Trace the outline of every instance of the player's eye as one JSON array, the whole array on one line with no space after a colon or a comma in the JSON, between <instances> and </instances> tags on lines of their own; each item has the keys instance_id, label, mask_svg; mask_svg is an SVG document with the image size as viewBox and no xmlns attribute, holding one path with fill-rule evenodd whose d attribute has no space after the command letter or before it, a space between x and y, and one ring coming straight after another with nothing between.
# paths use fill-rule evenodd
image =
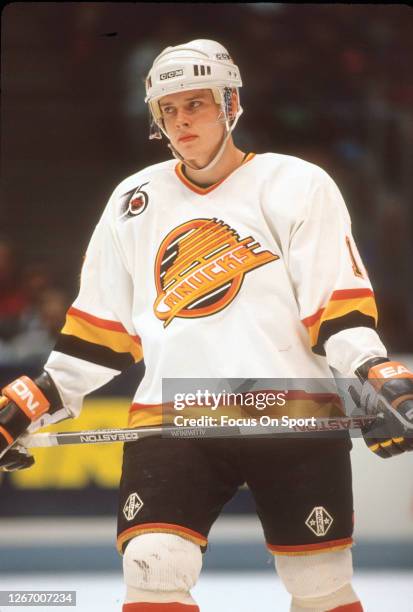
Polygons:
<instances>
[{"instance_id":1,"label":"player's eye","mask_svg":"<svg viewBox=\"0 0 413 612\"><path fill-rule=\"evenodd\" d=\"M165 114L172 114L172 113L174 109L172 106L166 106L162 108L162 113Z\"/></svg>"}]
</instances>

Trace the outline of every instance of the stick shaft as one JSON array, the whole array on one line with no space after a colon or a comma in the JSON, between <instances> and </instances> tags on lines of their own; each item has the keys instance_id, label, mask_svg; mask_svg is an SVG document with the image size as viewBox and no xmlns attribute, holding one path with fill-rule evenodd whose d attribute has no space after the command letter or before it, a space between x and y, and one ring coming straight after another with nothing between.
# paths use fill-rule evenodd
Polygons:
<instances>
[{"instance_id":1,"label":"stick shaft","mask_svg":"<svg viewBox=\"0 0 413 612\"><path fill-rule=\"evenodd\" d=\"M266 437L284 434L310 433L346 431L363 427L369 425L376 420L376 416L357 416L353 417L320 418L316 420L316 425L286 427L282 426L251 426L197 427L161 426L127 429L103 429L72 432L46 433L39 433L28 436L23 444L28 448L81 444L96 444L133 441L152 436L157 436L179 438L185 438L250 437Z\"/></svg>"}]
</instances>

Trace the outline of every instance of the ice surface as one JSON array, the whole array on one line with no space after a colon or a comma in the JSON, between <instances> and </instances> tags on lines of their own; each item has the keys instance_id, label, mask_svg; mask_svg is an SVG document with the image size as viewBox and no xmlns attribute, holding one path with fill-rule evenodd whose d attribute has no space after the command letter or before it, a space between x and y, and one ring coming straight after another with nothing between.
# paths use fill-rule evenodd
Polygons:
<instances>
[{"instance_id":1,"label":"ice surface","mask_svg":"<svg viewBox=\"0 0 413 612\"><path fill-rule=\"evenodd\" d=\"M254 609L258 612L289 612L289 597L277 576L267 572L225 572L219 573L205 572L192 592L203 612L250 612ZM0 577L0 590L77 590L77 608L64 607L65 610L79 612L120 612L122 607L124 589L121 575L116 573L52 574L5 575ZM413 612L413 572L370 572L356 572L353 584L363 603L365 612L388 612L393 609L399 612ZM56 607L19 607L20 612L33 612L37 610L56 610ZM4 612L6 608L2 606Z\"/></svg>"}]
</instances>

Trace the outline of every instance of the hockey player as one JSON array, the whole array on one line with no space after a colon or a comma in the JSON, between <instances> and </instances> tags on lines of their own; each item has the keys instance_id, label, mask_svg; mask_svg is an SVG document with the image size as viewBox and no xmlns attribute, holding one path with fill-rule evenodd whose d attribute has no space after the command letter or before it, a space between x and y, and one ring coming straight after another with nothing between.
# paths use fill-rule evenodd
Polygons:
<instances>
[{"instance_id":1,"label":"hockey player","mask_svg":"<svg viewBox=\"0 0 413 612\"><path fill-rule=\"evenodd\" d=\"M60 337L39 378L33 381L24 376L4 388L0 418L0 462L4 469L21 469L34 463L18 441L23 433L79 413L84 396L145 357L146 372L130 410L130 427L162 423L161 378L332 378L331 367L350 377L356 373L364 381L361 404L374 412L379 397L385 397L385 424L375 440L365 437L372 451L385 458L412 449L413 375L402 364L391 362L375 330L377 315L372 288L352 238L349 215L337 186L321 168L292 156L245 153L235 146L231 134L242 112L238 90L242 84L239 70L222 44L207 40L197 40L164 50L155 60L145 83L152 124L150 138L166 137L175 159L143 169L122 182L113 193L94 232L83 265L79 295L68 312ZM198 440L155 438L125 444L120 497L118 546L123 555L126 596L123 612L195 612L199 610L190 593L198 578L210 528L223 507L243 482L247 482L254 496L269 550L273 553L278 574L292 596L292 612L357 612L363 608L351 585L352 503L349 438ZM222 602L221 611L231 609L231 602Z\"/></svg>"}]
</instances>

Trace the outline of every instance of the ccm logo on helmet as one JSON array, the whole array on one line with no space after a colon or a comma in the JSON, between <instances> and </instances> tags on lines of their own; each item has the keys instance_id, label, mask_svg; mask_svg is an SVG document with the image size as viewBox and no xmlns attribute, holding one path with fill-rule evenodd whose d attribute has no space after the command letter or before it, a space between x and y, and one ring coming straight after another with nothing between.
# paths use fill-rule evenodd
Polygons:
<instances>
[{"instance_id":1,"label":"ccm logo on helmet","mask_svg":"<svg viewBox=\"0 0 413 612\"><path fill-rule=\"evenodd\" d=\"M160 80L165 80L176 77L181 76L183 76L183 69L179 69L177 70L173 70L165 73L161 73L160 76Z\"/></svg>"}]
</instances>

